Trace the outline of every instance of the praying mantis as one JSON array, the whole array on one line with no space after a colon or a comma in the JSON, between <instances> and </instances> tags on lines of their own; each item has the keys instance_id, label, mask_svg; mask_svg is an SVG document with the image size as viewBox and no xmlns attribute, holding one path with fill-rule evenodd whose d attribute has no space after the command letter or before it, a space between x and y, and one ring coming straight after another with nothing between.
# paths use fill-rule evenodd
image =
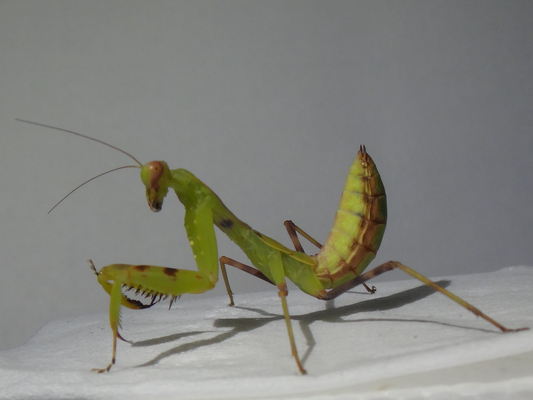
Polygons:
<instances>
[{"instance_id":1,"label":"praying mantis","mask_svg":"<svg viewBox=\"0 0 533 400\"><path fill-rule=\"evenodd\" d=\"M384 186L376 166L365 147L361 146L350 169L330 233L323 246L289 219L284 224L295 249L293 250L252 228L233 214L211 189L186 169L170 169L165 161L153 161L143 164L127 152L100 140L68 130L30 121L18 119L19 121L72 134L101 143L125 154L135 161L137 165L124 166L103 173L85 182L70 193L99 176L124 168L140 168L140 178L146 190L146 198L150 209L155 212L161 211L165 196L172 188L185 209L185 228L197 269L188 270L149 265L114 264L103 267L98 271L91 260L90 265L99 283L110 296L109 319L113 336L112 357L108 367L92 370L100 373L109 371L116 361L117 339L126 340L119 334L121 305L135 310L148 308L170 296L170 306L181 294L199 294L213 289L218 281L220 268L230 301L229 306L235 305L225 266L231 266L276 286L281 303L292 355L301 374L307 374L299 358L294 338L287 301L288 292L286 278L290 280L302 291L320 300L332 300L358 285L363 285L372 294L376 288L367 286L365 282L387 271L399 269L441 293L504 332L516 332L530 328L508 329L469 303L433 282L421 274L397 261L390 261L364 272L376 255L381 243L387 222L387 206ZM232 240L246 255L253 267L224 256L218 257L215 226ZM298 234L310 241L320 250L314 255L305 254ZM151 303L145 304L126 295L130 289L151 299Z\"/></svg>"}]
</instances>

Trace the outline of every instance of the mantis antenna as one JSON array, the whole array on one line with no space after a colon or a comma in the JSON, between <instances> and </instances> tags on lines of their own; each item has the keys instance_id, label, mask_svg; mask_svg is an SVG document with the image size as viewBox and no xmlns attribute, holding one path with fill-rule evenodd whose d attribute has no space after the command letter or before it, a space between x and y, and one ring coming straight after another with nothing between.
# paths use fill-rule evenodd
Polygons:
<instances>
[{"instance_id":1,"label":"mantis antenna","mask_svg":"<svg viewBox=\"0 0 533 400\"><path fill-rule=\"evenodd\" d=\"M138 166L132 165L127 165L129 166L124 166L112 169L97 175L93 177L79 185L74 189L72 190L66 195L50 209L47 213L48 214L51 212L62 202L69 196L78 189L97 178L112 172L123 169L130 168L139 168Z\"/></svg>"},{"instance_id":2,"label":"mantis antenna","mask_svg":"<svg viewBox=\"0 0 533 400\"><path fill-rule=\"evenodd\" d=\"M95 138L72 131L57 127L27 120L20 119L16 118L17 121L23 122L64 132L85 138L99 143L105 145L118 151L128 156L135 161L139 165L131 165L115 168L97 175L90 179L84 182L71 191L65 196L48 211L48 215L52 211L62 202L69 196L78 189L88 183L102 176L115 171L128 168L140 168L144 165L138 161L135 157L123 150L117 147L105 142Z\"/></svg>"}]
</instances>

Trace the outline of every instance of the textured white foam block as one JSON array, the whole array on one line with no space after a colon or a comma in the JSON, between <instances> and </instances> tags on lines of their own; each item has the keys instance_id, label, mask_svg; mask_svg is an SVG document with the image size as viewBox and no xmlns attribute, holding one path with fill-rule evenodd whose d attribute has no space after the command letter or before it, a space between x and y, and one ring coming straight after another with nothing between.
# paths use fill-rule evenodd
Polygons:
<instances>
[{"instance_id":1,"label":"textured white foam block","mask_svg":"<svg viewBox=\"0 0 533 400\"><path fill-rule=\"evenodd\" d=\"M488 399L533 397L533 331L503 334L490 324L415 280L379 283L377 294L370 295L357 288L332 302L323 302L296 291L290 293L288 298L298 350L309 375L301 377L290 354L286 330L276 290L235 296L237 307L226 307L228 299L223 297L184 296L169 312L164 305L141 311L123 310L121 332L132 344L119 342L116 363L110 373L96 374L90 369L106 367L111 358L111 334L105 310L98 314L51 322L45 326L24 346L0 353L0 398L58 399L62 398L123 399L232 399L275 398L306 399L451 398ZM435 278L437 282L479 308L497 321L510 328L533 327L533 267L510 267L491 273Z\"/></svg>"}]
</instances>

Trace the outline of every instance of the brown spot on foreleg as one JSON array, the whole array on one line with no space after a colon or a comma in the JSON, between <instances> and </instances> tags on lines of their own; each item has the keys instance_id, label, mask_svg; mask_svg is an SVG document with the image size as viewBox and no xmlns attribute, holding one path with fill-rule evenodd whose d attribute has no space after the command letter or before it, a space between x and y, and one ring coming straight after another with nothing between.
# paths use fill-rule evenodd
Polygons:
<instances>
[{"instance_id":1,"label":"brown spot on foreleg","mask_svg":"<svg viewBox=\"0 0 533 400\"><path fill-rule=\"evenodd\" d=\"M164 268L163 271L164 274L171 277L176 278L179 271L177 269L169 268Z\"/></svg>"}]
</instances>

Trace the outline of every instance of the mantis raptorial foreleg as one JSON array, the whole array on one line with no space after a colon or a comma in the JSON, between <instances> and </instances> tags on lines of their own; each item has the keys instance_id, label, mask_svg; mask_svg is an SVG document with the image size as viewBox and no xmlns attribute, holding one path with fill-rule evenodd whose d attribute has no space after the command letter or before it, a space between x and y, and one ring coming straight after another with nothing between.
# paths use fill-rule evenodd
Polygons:
<instances>
[{"instance_id":1,"label":"mantis raptorial foreleg","mask_svg":"<svg viewBox=\"0 0 533 400\"><path fill-rule=\"evenodd\" d=\"M218 280L218 255L216 239L213 222L212 209L212 204L205 200L200 202L187 204L185 206L186 210L185 217L185 226L190 245L193 252L198 271L205 273L214 286Z\"/></svg>"},{"instance_id":2,"label":"mantis raptorial foreleg","mask_svg":"<svg viewBox=\"0 0 533 400\"><path fill-rule=\"evenodd\" d=\"M116 358L117 338L127 342L120 334L118 330L120 326L120 307L122 304L130 308L135 308L136 304L134 300L126 299L124 301L121 289L121 285L116 282L112 284L106 281L102 285L109 294L110 296L110 301L109 318L113 336L112 359L111 363L105 369L94 369L92 370L100 373L109 371L112 366L114 365ZM96 269L92 260L88 260L92 269L98 278L100 278L99 272ZM138 309L145 308L140 302L136 305Z\"/></svg>"},{"instance_id":3,"label":"mantis raptorial foreleg","mask_svg":"<svg viewBox=\"0 0 533 400\"><path fill-rule=\"evenodd\" d=\"M91 266L98 277L99 282L110 296L110 308L109 315L113 338L112 361L105 369L92 369L100 373L108 371L114 365L116 358L117 338L126 341L119 333L120 323L120 305L135 309L147 308L168 296L172 296L170 306L180 296L185 293L194 294L201 293L213 289L218 279L218 271L216 239L212 219L211 207L207 201L188 204L186 208L185 225L187 233L197 266L198 271L176 269L147 265L135 265L115 264L103 267L98 273L91 260ZM147 297L151 297L152 301L149 305L144 305L136 300L130 299L122 293L122 286L129 290L133 289Z\"/></svg>"},{"instance_id":4,"label":"mantis raptorial foreleg","mask_svg":"<svg viewBox=\"0 0 533 400\"><path fill-rule=\"evenodd\" d=\"M167 297L171 297L169 308L177 298L186 293L202 293L211 289L215 286L207 274L197 271L176 269L147 265L137 265L115 264L104 267L97 271L92 261L90 260L91 267L97 276L98 281L110 296L109 317L110 325L113 335L113 346L111 363L105 368L92 370L100 373L109 371L114 364L116 359L117 338L127 342L119 333L120 323L120 307L125 306L131 309L141 309L148 308ZM127 291L132 290L146 298L151 298L151 303L146 305L137 300L128 298L122 291L123 287Z\"/></svg>"}]
</instances>

